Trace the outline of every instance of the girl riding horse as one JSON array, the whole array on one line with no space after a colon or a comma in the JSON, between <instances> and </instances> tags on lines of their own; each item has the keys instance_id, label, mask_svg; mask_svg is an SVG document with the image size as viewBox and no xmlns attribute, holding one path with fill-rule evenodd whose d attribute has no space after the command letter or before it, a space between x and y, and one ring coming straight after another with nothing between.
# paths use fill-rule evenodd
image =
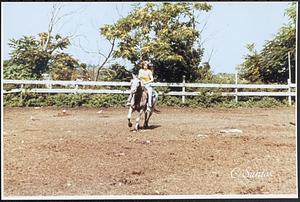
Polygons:
<instances>
[{"instance_id":1,"label":"girl riding horse","mask_svg":"<svg viewBox=\"0 0 300 202\"><path fill-rule=\"evenodd\" d=\"M138 80L139 78L142 82L143 86L147 89L148 95L148 100L147 111L151 111L152 103L152 94L153 90L151 84L154 81L152 72L149 67L150 67L150 63L148 61L144 61L143 63L142 61L142 67L139 71L138 76ZM129 106L132 105L131 101L133 96L132 93L130 93L127 104L125 105Z\"/></svg>"}]
</instances>

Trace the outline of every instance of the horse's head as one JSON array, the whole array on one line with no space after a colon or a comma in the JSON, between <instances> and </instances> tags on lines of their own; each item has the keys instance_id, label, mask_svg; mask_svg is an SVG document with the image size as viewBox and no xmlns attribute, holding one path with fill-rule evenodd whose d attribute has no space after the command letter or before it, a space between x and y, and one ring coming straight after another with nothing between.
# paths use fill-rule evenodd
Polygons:
<instances>
[{"instance_id":1,"label":"horse's head","mask_svg":"<svg viewBox=\"0 0 300 202\"><path fill-rule=\"evenodd\" d=\"M132 74L133 78L131 81L131 90L130 88L132 94L136 93L137 90L140 86L141 88L141 82L137 77L136 75Z\"/></svg>"}]
</instances>

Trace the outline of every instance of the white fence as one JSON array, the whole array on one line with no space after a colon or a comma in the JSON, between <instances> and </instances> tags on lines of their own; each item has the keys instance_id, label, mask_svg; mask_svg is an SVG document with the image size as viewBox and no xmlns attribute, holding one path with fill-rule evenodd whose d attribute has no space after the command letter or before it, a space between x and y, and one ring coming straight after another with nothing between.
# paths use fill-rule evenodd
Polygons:
<instances>
[{"instance_id":1,"label":"white fence","mask_svg":"<svg viewBox=\"0 0 300 202\"><path fill-rule=\"evenodd\" d=\"M286 85L256 84L218 84L196 83L187 83L186 84L184 80L182 83L153 83L153 87L180 87L183 91L172 91L165 94L167 95L178 96L182 96L182 102L185 102L185 96L195 96L200 94L200 92L186 92L186 88L216 88L235 89L235 92L222 92L221 95L224 96L235 96L237 102L239 96L285 96L289 98L289 104L291 104L291 97L296 95L296 84L289 83ZM3 80L3 84L17 84L21 85L21 89L14 89L7 91L3 89L3 93L14 93L23 92L48 93L85 93L108 94L129 94L129 90L115 90L107 89L103 90L95 89L80 89L79 86L100 86L129 87L131 82L105 82L83 81L69 81L47 80ZM285 91L276 92L258 91L254 92L250 91L244 92L238 92L239 89L280 89ZM45 88L35 88L25 89L23 85L45 85ZM54 84L56 86L67 86L70 88L53 88ZM163 94L160 91L159 94Z\"/></svg>"}]
</instances>

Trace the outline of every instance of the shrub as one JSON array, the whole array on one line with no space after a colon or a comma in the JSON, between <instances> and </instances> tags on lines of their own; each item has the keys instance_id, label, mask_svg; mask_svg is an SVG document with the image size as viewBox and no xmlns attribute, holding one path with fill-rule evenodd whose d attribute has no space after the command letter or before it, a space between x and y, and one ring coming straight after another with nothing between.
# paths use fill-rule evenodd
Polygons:
<instances>
[{"instance_id":1,"label":"shrub","mask_svg":"<svg viewBox=\"0 0 300 202\"><path fill-rule=\"evenodd\" d=\"M191 99L187 102L189 102L189 106L200 107L212 107L216 105L218 103L222 102L226 99L225 97L221 95L221 93L215 90L216 91L209 91L208 89L204 89L200 91L200 94L193 99Z\"/></svg>"},{"instance_id":2,"label":"shrub","mask_svg":"<svg viewBox=\"0 0 300 202\"><path fill-rule=\"evenodd\" d=\"M4 106L18 107L23 106L47 106L70 107L84 106L89 107L115 107L124 106L127 100L127 95L117 94L54 94L54 95L30 93L27 92L22 94L22 100L20 94L4 94ZM243 107L266 107L287 106L288 104L286 99L283 100L274 98L264 97L265 98L257 97L247 98L241 97L237 103L235 102L234 97L224 97L218 92L208 95L208 90L202 90L198 96L186 96L186 102L182 104L182 100L181 96L176 96L160 95L158 101L158 105L163 106L193 107L224 107L228 108Z\"/></svg>"},{"instance_id":3,"label":"shrub","mask_svg":"<svg viewBox=\"0 0 300 202\"><path fill-rule=\"evenodd\" d=\"M3 95L3 106L17 107L21 107L22 105L20 95L12 94L7 94Z\"/></svg>"},{"instance_id":4,"label":"shrub","mask_svg":"<svg viewBox=\"0 0 300 202\"><path fill-rule=\"evenodd\" d=\"M106 107L121 106L125 104L126 100L125 96L123 95L118 95L103 94L99 95L93 95L87 102L86 106L93 107Z\"/></svg>"},{"instance_id":5,"label":"shrub","mask_svg":"<svg viewBox=\"0 0 300 202\"><path fill-rule=\"evenodd\" d=\"M288 106L288 102L285 100L281 101L274 98L265 97L260 99L256 97L252 98L251 98L245 101L241 101L235 102L235 100L227 101L217 104L219 105L217 106L229 108L244 107L250 107L248 108L255 107L268 108L272 107L281 106Z\"/></svg>"},{"instance_id":6,"label":"shrub","mask_svg":"<svg viewBox=\"0 0 300 202\"><path fill-rule=\"evenodd\" d=\"M180 106L182 103L181 98L180 98L173 96L161 96L163 97L159 97L158 100L158 105L167 106Z\"/></svg>"},{"instance_id":7,"label":"shrub","mask_svg":"<svg viewBox=\"0 0 300 202\"><path fill-rule=\"evenodd\" d=\"M263 98L255 104L259 107L268 108L270 108L271 107L283 105L283 103L278 101L275 98L265 97Z\"/></svg>"},{"instance_id":8,"label":"shrub","mask_svg":"<svg viewBox=\"0 0 300 202\"><path fill-rule=\"evenodd\" d=\"M56 106L63 107L67 107L71 106L70 103L70 97L73 95L63 94L59 94L55 95L51 95L55 98L53 98L54 102L55 107Z\"/></svg>"}]
</instances>

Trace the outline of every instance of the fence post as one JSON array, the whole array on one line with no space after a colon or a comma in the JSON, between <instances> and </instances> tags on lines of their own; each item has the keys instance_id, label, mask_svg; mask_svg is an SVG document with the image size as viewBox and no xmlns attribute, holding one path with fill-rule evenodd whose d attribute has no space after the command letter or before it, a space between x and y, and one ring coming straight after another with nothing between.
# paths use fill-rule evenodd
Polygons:
<instances>
[{"instance_id":1,"label":"fence post","mask_svg":"<svg viewBox=\"0 0 300 202\"><path fill-rule=\"evenodd\" d=\"M51 89L52 89L52 84L46 83L45 82L46 88ZM50 82L50 80L48 79L45 81Z\"/></svg>"},{"instance_id":2,"label":"fence post","mask_svg":"<svg viewBox=\"0 0 300 202\"><path fill-rule=\"evenodd\" d=\"M236 83L235 94L236 94L235 96L235 100L236 104L238 101L238 97L237 93L238 93L237 85L238 81L237 82L238 79L237 74L237 70L235 73L235 85Z\"/></svg>"},{"instance_id":3,"label":"fence post","mask_svg":"<svg viewBox=\"0 0 300 202\"><path fill-rule=\"evenodd\" d=\"M290 107L291 105L291 81L292 80L288 79L288 92L289 96L288 94L288 101Z\"/></svg>"},{"instance_id":4,"label":"fence post","mask_svg":"<svg viewBox=\"0 0 300 202\"><path fill-rule=\"evenodd\" d=\"M21 90L20 101L23 106L23 94L24 88L24 84L21 84Z\"/></svg>"},{"instance_id":5,"label":"fence post","mask_svg":"<svg viewBox=\"0 0 300 202\"><path fill-rule=\"evenodd\" d=\"M185 90L185 75L183 75L183 80L182 85L183 83L182 91L183 95L182 96L182 103L185 103L185 94L184 96Z\"/></svg>"},{"instance_id":6,"label":"fence post","mask_svg":"<svg viewBox=\"0 0 300 202\"><path fill-rule=\"evenodd\" d=\"M288 87L289 85L288 91L289 95L288 98L289 106L291 106L291 65L290 52L288 52L288 64L289 72Z\"/></svg>"},{"instance_id":7,"label":"fence post","mask_svg":"<svg viewBox=\"0 0 300 202\"><path fill-rule=\"evenodd\" d=\"M75 94L77 94L78 86L78 79L76 79L75 92Z\"/></svg>"},{"instance_id":8,"label":"fence post","mask_svg":"<svg viewBox=\"0 0 300 202\"><path fill-rule=\"evenodd\" d=\"M289 74L290 84L291 82L291 78L292 80L291 75L291 63L290 52L288 52L288 62Z\"/></svg>"}]
</instances>

